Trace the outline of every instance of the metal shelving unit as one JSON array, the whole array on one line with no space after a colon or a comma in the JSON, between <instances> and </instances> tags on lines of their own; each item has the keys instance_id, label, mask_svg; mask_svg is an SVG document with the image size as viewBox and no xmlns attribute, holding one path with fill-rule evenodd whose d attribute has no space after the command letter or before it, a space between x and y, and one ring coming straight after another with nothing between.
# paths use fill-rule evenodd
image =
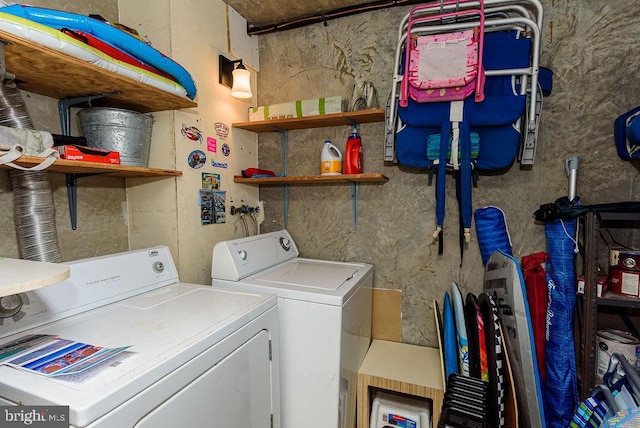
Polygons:
<instances>
[{"instance_id":1,"label":"metal shelving unit","mask_svg":"<svg viewBox=\"0 0 640 428\"><path fill-rule=\"evenodd\" d=\"M604 227L614 227L622 229L640 228L640 212L599 212L597 216L595 213L586 213L584 219L584 266L585 286L583 310L583 321L580 345L580 398L586 398L594 387L596 362L596 338L598 326L598 316L599 308L606 306L624 308L640 308L640 298L622 296L609 292L599 299L597 295L597 287L599 259L598 247L601 243L600 231Z\"/></svg>"}]
</instances>

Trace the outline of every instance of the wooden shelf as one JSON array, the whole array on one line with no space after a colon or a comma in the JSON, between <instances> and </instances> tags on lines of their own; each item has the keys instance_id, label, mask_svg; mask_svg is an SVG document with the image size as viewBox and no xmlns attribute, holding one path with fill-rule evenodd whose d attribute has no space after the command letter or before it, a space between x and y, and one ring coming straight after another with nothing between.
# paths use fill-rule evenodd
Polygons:
<instances>
[{"instance_id":1,"label":"wooden shelf","mask_svg":"<svg viewBox=\"0 0 640 428\"><path fill-rule=\"evenodd\" d=\"M198 106L195 102L109 71L92 64L7 33L0 31L0 38L8 43L5 47L6 70L16 76L16 82L20 89L59 99L111 92L120 92L120 94L99 99L92 102L92 106L108 106L124 108L144 113L149 112L188 108Z\"/></svg>"},{"instance_id":2,"label":"wooden shelf","mask_svg":"<svg viewBox=\"0 0 640 428\"><path fill-rule=\"evenodd\" d=\"M64 264L43 262L27 260L6 258L0 257L0 297L4 297L37 289L63 281L70 277L70 267Z\"/></svg>"},{"instance_id":3,"label":"wooden shelf","mask_svg":"<svg viewBox=\"0 0 640 428\"><path fill-rule=\"evenodd\" d=\"M352 112L347 112L304 117L247 122L233 123L232 127L260 133L265 132L280 132L282 137L284 168L285 175L287 170L286 163L288 148L288 131L323 127L351 125L384 121L385 111L381 109L371 109ZM388 182L388 178L381 174L342 174L334 176L295 176L256 178L246 178L239 176L234 177L234 183L254 185L284 186L283 206L285 229L288 223L288 185L296 185L350 184L352 188L351 193L354 227L357 231L358 219L359 184L364 183L379 184Z\"/></svg>"},{"instance_id":4,"label":"wooden shelf","mask_svg":"<svg viewBox=\"0 0 640 428\"><path fill-rule=\"evenodd\" d=\"M383 109L371 109L351 112L347 112L305 117L278 119L237 123L233 123L231 127L257 132L274 132L334 126L352 125L358 123L365 123L380 122L384 120L385 113Z\"/></svg>"},{"instance_id":5,"label":"wooden shelf","mask_svg":"<svg viewBox=\"0 0 640 428\"><path fill-rule=\"evenodd\" d=\"M49 172L68 174L102 174L106 176L126 178L143 177L155 177L182 176L182 171L164 169L152 168L124 165L115 165L62 159L58 159L55 163L44 171ZM22 156L15 163L24 167L32 167L41 163L44 158L27 156ZM12 169L10 166L0 165L1 169Z\"/></svg>"},{"instance_id":6,"label":"wooden shelf","mask_svg":"<svg viewBox=\"0 0 640 428\"><path fill-rule=\"evenodd\" d=\"M365 183L387 183L389 178L381 174L357 174L349 175L343 174L334 176L298 176L247 178L240 176L234 176L234 182L238 183L256 185L299 185L322 184L342 184Z\"/></svg>"},{"instance_id":7,"label":"wooden shelf","mask_svg":"<svg viewBox=\"0 0 640 428\"><path fill-rule=\"evenodd\" d=\"M357 399L357 428L364 428L369 427L371 405L373 388L406 394L429 399L432 404L432 426L437 427L444 398L443 370L441 362L440 351L436 348L432 348L374 339L358 372Z\"/></svg>"}]
</instances>

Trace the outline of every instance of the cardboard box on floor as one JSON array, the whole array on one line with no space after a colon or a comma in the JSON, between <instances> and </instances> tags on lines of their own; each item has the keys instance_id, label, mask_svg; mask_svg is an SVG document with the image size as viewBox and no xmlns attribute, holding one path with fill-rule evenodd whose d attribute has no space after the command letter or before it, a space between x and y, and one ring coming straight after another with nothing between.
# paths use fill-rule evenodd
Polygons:
<instances>
[{"instance_id":1,"label":"cardboard box on floor","mask_svg":"<svg viewBox=\"0 0 640 428\"><path fill-rule=\"evenodd\" d=\"M372 340L375 339L397 342L402 342L401 322L402 320L402 294L401 290L373 288L372 319Z\"/></svg>"}]
</instances>

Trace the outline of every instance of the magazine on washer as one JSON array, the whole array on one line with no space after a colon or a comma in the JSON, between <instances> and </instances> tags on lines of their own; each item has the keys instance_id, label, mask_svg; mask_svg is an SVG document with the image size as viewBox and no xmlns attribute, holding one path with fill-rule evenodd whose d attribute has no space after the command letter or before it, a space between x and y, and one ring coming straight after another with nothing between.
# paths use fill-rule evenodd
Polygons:
<instances>
[{"instance_id":1,"label":"magazine on washer","mask_svg":"<svg viewBox=\"0 0 640 428\"><path fill-rule=\"evenodd\" d=\"M7 343L0 345L0 363L23 370L45 376L59 376L76 374L103 363L126 350L131 346L108 348L61 338L54 335L27 335Z\"/></svg>"}]
</instances>

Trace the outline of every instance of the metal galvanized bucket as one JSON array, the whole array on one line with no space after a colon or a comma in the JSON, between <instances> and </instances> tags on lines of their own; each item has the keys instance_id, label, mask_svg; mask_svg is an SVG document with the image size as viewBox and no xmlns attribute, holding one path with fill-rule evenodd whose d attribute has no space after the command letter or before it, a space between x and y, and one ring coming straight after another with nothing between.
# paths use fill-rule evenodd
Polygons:
<instances>
[{"instance_id":1,"label":"metal galvanized bucket","mask_svg":"<svg viewBox=\"0 0 640 428\"><path fill-rule=\"evenodd\" d=\"M145 167L148 166L153 120L152 116L132 111L107 107L93 107L80 110L78 114L83 135L87 141L87 146L120 152L121 164Z\"/></svg>"}]
</instances>

